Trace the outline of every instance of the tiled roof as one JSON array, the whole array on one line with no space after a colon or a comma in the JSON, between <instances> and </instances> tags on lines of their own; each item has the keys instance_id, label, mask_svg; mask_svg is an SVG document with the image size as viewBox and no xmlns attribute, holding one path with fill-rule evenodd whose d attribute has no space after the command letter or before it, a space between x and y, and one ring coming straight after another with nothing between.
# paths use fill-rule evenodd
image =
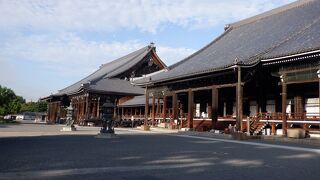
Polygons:
<instances>
[{"instance_id":1,"label":"tiled roof","mask_svg":"<svg viewBox=\"0 0 320 180\"><path fill-rule=\"evenodd\" d=\"M269 58L289 55L316 50L320 50L320 35L319 31L320 25L320 0L301 0L290 4L267 12L229 25L224 33L206 46L195 53L179 62L169 67L167 72L162 72L147 78L134 81L138 84L162 82L179 78L190 77L196 75L225 69L234 66L236 59L238 64L243 65L253 65L260 62L260 60Z\"/></svg>"},{"instance_id":2,"label":"tiled roof","mask_svg":"<svg viewBox=\"0 0 320 180\"><path fill-rule=\"evenodd\" d=\"M102 92L114 93L127 94L141 95L144 94L144 89L140 87L136 86L133 86L130 81L122 80L117 78L113 78L109 79L110 78L105 78L90 84L89 89L89 90L93 91Z\"/></svg>"},{"instance_id":3,"label":"tiled roof","mask_svg":"<svg viewBox=\"0 0 320 180\"><path fill-rule=\"evenodd\" d=\"M110 92L115 92L133 94L143 94L144 90L141 88L132 86L129 81L112 78L128 70L143 60L144 57L154 50L154 46L147 46L142 48L127 55L117 59L113 61L102 65L98 70L81 80L59 91L56 95L60 95L67 94L67 95L76 93L86 86L86 88L93 91Z\"/></svg>"},{"instance_id":4,"label":"tiled roof","mask_svg":"<svg viewBox=\"0 0 320 180\"><path fill-rule=\"evenodd\" d=\"M146 101L146 97L143 95L141 96L136 96L129 100L119 105L119 107L125 107L140 106L144 106ZM149 97L149 105L151 105L152 101L151 97L150 99Z\"/></svg>"},{"instance_id":5,"label":"tiled roof","mask_svg":"<svg viewBox=\"0 0 320 180\"><path fill-rule=\"evenodd\" d=\"M143 95L141 96L135 96L131 99L119 105L119 107L128 107L141 106L145 106L146 98L147 97ZM152 104L152 99L153 98L149 97L149 106L153 105ZM160 100L160 104L162 104L162 100ZM155 100L155 103L157 103L157 100Z\"/></svg>"}]
</instances>

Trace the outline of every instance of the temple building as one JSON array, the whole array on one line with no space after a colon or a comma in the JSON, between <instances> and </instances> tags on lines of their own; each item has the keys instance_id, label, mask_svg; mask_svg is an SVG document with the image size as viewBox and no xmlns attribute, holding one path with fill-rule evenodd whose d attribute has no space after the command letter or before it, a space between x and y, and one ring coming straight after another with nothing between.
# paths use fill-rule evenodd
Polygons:
<instances>
[{"instance_id":1,"label":"temple building","mask_svg":"<svg viewBox=\"0 0 320 180\"><path fill-rule=\"evenodd\" d=\"M145 112L150 111L149 98L156 99L151 102L151 111L154 118L155 109L154 102L162 101L159 111L162 119L169 120L169 127L174 128L183 128L204 131L212 129L224 129L231 125L240 131L246 131L249 123L251 133L260 133L265 126L270 126L273 134L286 134L288 128L297 126L309 130L319 130L320 119L319 114L320 104L319 100L320 54L320 15L320 1L314 0L306 0L292 3L287 5L238 22L226 25L225 30L220 36L198 51L175 64L168 67L166 71L160 72L148 77L139 78L134 81L135 85L146 88L145 101ZM145 121L151 119L145 115Z\"/></svg>"},{"instance_id":2,"label":"temple building","mask_svg":"<svg viewBox=\"0 0 320 180\"><path fill-rule=\"evenodd\" d=\"M117 117L117 113L122 114L122 109L116 108L116 106L125 102L131 99L135 96L144 94L145 89L131 84L132 79L139 77L146 76L146 75L166 68L166 66L157 55L155 46L152 42L151 44L120 58L105 64L101 65L99 69L83 79L61 90L57 93L44 98L42 98L48 102L48 121L51 123L57 123L65 118L65 107L69 106L70 102L73 104L75 123L82 125L87 125L89 122L96 123L101 119L101 107L104 102L106 102L106 98L111 99L115 104L115 109L114 113Z\"/></svg>"}]
</instances>

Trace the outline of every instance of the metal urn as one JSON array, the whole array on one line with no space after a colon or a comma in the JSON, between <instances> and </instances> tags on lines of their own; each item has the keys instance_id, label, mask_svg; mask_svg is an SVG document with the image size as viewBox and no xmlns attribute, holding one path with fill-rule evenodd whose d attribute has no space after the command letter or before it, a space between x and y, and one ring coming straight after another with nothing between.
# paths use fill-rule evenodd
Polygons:
<instances>
[{"instance_id":1,"label":"metal urn","mask_svg":"<svg viewBox=\"0 0 320 180\"><path fill-rule=\"evenodd\" d=\"M114 123L113 118L114 104L109 100L111 99L107 99L105 103L101 106L102 110L102 127L100 131L100 132L97 137L100 138L108 138L115 137L115 135L113 125Z\"/></svg>"}]
</instances>

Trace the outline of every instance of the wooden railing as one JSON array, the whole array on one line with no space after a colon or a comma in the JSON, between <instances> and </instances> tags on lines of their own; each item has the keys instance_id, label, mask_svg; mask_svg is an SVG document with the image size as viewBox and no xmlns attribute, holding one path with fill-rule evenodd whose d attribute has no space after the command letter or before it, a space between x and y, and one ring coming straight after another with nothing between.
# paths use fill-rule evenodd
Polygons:
<instances>
[{"instance_id":1,"label":"wooden railing","mask_svg":"<svg viewBox=\"0 0 320 180\"><path fill-rule=\"evenodd\" d=\"M319 113L286 113L287 120L313 120L320 121L320 117ZM280 112L267 113L263 112L265 113L259 113L255 116L258 117L260 117L260 119L267 120L282 120L282 113Z\"/></svg>"}]
</instances>

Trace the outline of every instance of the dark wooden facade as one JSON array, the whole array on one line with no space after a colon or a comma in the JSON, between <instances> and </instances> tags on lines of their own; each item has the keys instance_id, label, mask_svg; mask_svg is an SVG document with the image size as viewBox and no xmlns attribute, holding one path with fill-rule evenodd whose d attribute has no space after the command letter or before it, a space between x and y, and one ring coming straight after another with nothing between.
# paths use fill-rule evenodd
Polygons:
<instances>
[{"instance_id":1,"label":"dark wooden facade","mask_svg":"<svg viewBox=\"0 0 320 180\"><path fill-rule=\"evenodd\" d=\"M283 128L283 133L286 134L286 127L298 126L308 130L319 130L320 119L319 114L319 79L317 73L319 69L319 54L307 60L303 58L303 66L300 65L302 61L290 62L291 63L260 64L255 67L247 68L236 67L232 70L228 70L220 74L211 74L201 77L195 77L191 80L177 81L173 81L165 85L149 87L147 93L157 100L161 99L164 103L160 110L162 113L158 114L164 120L169 120L170 127L175 128L187 128L202 131L213 129L218 129L222 130L228 127L229 124L234 125L241 131L246 131L246 122L249 117L255 127L251 130L258 133L269 123L273 128L273 134L277 128Z\"/></svg>"},{"instance_id":2,"label":"dark wooden facade","mask_svg":"<svg viewBox=\"0 0 320 180\"><path fill-rule=\"evenodd\" d=\"M319 81L320 63L319 28L319 19L320 1L299 1L291 4L229 25L225 28L225 32L216 39L198 51L174 65L167 67L168 71L157 74L148 79L135 81L136 84L147 88L146 99L153 97L166 103L169 98L170 103L164 104L164 112L171 108L172 116L169 123L172 128L176 127L199 130L224 129L233 125L237 131L251 131L251 133L260 133L266 126L271 126L272 133L286 134L289 127L300 127L309 131L314 130L319 131L320 118ZM166 119L168 115L164 113L162 118ZM247 129L247 119L250 125Z\"/></svg>"}]
</instances>

